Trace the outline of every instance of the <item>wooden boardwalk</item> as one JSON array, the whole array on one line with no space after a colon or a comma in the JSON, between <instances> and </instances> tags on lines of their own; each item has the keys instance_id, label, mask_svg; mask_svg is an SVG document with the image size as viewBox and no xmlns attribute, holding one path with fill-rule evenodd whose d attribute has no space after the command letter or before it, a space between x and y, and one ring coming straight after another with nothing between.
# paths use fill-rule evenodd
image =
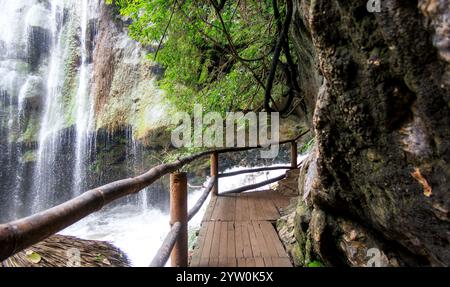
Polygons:
<instances>
[{"instance_id":1,"label":"wooden boardwalk","mask_svg":"<svg viewBox=\"0 0 450 287\"><path fill-rule=\"evenodd\" d=\"M210 202L202 222L197 242L192 254L190 263L190 267L292 267L291 261L283 246L273 225L280 216L279 209L288 205L290 197L271 191L213 196Z\"/></svg>"}]
</instances>

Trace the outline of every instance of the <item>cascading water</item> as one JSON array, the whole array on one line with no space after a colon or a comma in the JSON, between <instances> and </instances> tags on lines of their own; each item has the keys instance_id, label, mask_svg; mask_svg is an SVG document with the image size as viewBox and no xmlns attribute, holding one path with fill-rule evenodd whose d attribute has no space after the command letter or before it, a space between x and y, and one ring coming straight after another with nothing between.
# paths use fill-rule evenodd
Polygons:
<instances>
[{"instance_id":1,"label":"cascading water","mask_svg":"<svg viewBox=\"0 0 450 287\"><path fill-rule=\"evenodd\" d=\"M19 214L23 180L24 164L24 144L14 145L15 141L23 141L25 132L23 123L24 117L25 99L33 99L33 89L38 87L39 75L27 73L27 70L32 70L33 62L39 57L38 53L30 54L31 47L35 42L35 31L29 28L39 22L32 16L41 12L37 6L34 10L30 5L31 1L13 1L1 0L2 14L0 18L0 105L0 159L3 166L0 172L0 179L4 189L11 192L11 200L5 201L2 197L2 202L10 202L7 212L7 217L15 217Z\"/></svg>"},{"instance_id":2,"label":"cascading water","mask_svg":"<svg viewBox=\"0 0 450 287\"><path fill-rule=\"evenodd\" d=\"M94 122L93 99L90 95L90 77L92 73L92 63L88 63L88 50L87 39L88 35L87 30L89 26L89 20L96 15L97 9L95 1L84 0L79 1L80 23L81 32L80 35L80 44L81 64L79 70L79 79L75 105L76 109L75 125L76 131L75 160L75 166L73 192L74 196L78 195L87 187L85 183L85 168L88 154L95 146ZM94 143L93 147L90 143Z\"/></svg>"},{"instance_id":3,"label":"cascading water","mask_svg":"<svg viewBox=\"0 0 450 287\"><path fill-rule=\"evenodd\" d=\"M3 165L0 175L0 211L0 220L12 219L45 209L82 192L86 186L85 181L87 160L91 151L95 150L94 113L93 98L91 94L92 62L92 51L94 46L95 22L100 4L100 0L85 0L79 1L57 0L46 1L32 0L0 0L1 7L0 16L0 159Z\"/></svg>"},{"instance_id":4,"label":"cascading water","mask_svg":"<svg viewBox=\"0 0 450 287\"><path fill-rule=\"evenodd\" d=\"M50 57L48 63L46 92L44 100L44 113L41 121L40 128L35 175L35 182L36 184L33 199L32 212L36 212L46 207L51 200L49 191L56 189L55 176L51 172L56 163L56 155L59 151L61 146L60 135L59 133L64 124L64 118L62 106L61 79L61 74L64 56L64 48L61 43L64 2L60 0L50 1L51 9L51 13L49 18L51 38Z\"/></svg>"},{"instance_id":5,"label":"cascading water","mask_svg":"<svg viewBox=\"0 0 450 287\"><path fill-rule=\"evenodd\" d=\"M130 128L126 130L127 148L126 154L127 158L127 161L129 165L128 169L135 171L140 174L144 173L145 171L144 154L144 150L143 146L136 141L133 135L133 130ZM143 212L148 208L149 204L149 193L154 195L154 193L150 193L149 187L139 192L137 203ZM157 199L151 200L152 202L161 201Z\"/></svg>"}]
</instances>

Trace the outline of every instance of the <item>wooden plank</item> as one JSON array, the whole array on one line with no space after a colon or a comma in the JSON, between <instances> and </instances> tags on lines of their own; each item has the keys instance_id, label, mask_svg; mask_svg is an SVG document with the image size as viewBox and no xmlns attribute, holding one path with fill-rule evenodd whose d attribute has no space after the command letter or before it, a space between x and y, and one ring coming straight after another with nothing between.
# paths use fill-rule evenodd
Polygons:
<instances>
[{"instance_id":1,"label":"wooden plank","mask_svg":"<svg viewBox=\"0 0 450 287\"><path fill-rule=\"evenodd\" d=\"M270 246L271 245L267 245L262 231L261 230L260 223L257 221L253 221L252 224L253 225L257 243L258 247L259 248L261 257L269 257L273 255L270 253L274 251ZM275 256L277 255L276 252L275 252Z\"/></svg>"},{"instance_id":2,"label":"wooden plank","mask_svg":"<svg viewBox=\"0 0 450 287\"><path fill-rule=\"evenodd\" d=\"M236 217L236 196L232 195L233 196L230 196L228 200L229 200L229 204L227 207L227 215L226 219L230 221L234 221Z\"/></svg>"},{"instance_id":3,"label":"wooden plank","mask_svg":"<svg viewBox=\"0 0 450 287\"><path fill-rule=\"evenodd\" d=\"M249 196L247 197L248 203L249 215L249 219L250 221L254 220L258 220L258 215L257 210L256 201L254 196Z\"/></svg>"},{"instance_id":4,"label":"wooden plank","mask_svg":"<svg viewBox=\"0 0 450 287\"><path fill-rule=\"evenodd\" d=\"M256 232L255 234L254 228L252 222L248 222L247 227L248 229L251 246L253 257L261 257L261 251L258 240L256 237Z\"/></svg>"},{"instance_id":5,"label":"wooden plank","mask_svg":"<svg viewBox=\"0 0 450 287\"><path fill-rule=\"evenodd\" d=\"M272 260L273 259L269 257L265 257L263 258L265 267L274 267Z\"/></svg>"},{"instance_id":6,"label":"wooden plank","mask_svg":"<svg viewBox=\"0 0 450 287\"><path fill-rule=\"evenodd\" d=\"M246 267L246 259L244 258L237 258L237 266L240 267Z\"/></svg>"},{"instance_id":7,"label":"wooden plank","mask_svg":"<svg viewBox=\"0 0 450 287\"><path fill-rule=\"evenodd\" d=\"M230 258L236 258L236 250L235 231L235 223L233 222L228 222L227 231L227 257Z\"/></svg>"},{"instance_id":8,"label":"wooden plank","mask_svg":"<svg viewBox=\"0 0 450 287\"><path fill-rule=\"evenodd\" d=\"M209 261L209 257L201 257L200 260L200 264L199 262L198 267L208 267Z\"/></svg>"},{"instance_id":9,"label":"wooden plank","mask_svg":"<svg viewBox=\"0 0 450 287\"><path fill-rule=\"evenodd\" d=\"M211 248L214 229L214 222L208 222L207 227L206 238L205 236L204 244L201 255L199 267L206 267L208 266Z\"/></svg>"},{"instance_id":10,"label":"wooden plank","mask_svg":"<svg viewBox=\"0 0 450 287\"><path fill-rule=\"evenodd\" d=\"M210 201L207 208L205 212L205 214L203 218L203 221L208 221L210 220L215 207L216 202L217 200L217 196L211 195L210 200Z\"/></svg>"},{"instance_id":11,"label":"wooden plank","mask_svg":"<svg viewBox=\"0 0 450 287\"><path fill-rule=\"evenodd\" d=\"M215 257L210 258L212 257L210 257L209 260L208 267L218 267L219 265L219 258Z\"/></svg>"},{"instance_id":12,"label":"wooden plank","mask_svg":"<svg viewBox=\"0 0 450 287\"><path fill-rule=\"evenodd\" d=\"M280 208L284 208L288 206L291 198L290 197L275 193L274 191L272 194L272 200L274 203L278 211Z\"/></svg>"},{"instance_id":13,"label":"wooden plank","mask_svg":"<svg viewBox=\"0 0 450 287\"><path fill-rule=\"evenodd\" d=\"M236 195L235 197L236 203L236 210L235 221L242 221L243 219L243 212L244 210L242 197L240 195Z\"/></svg>"},{"instance_id":14,"label":"wooden plank","mask_svg":"<svg viewBox=\"0 0 450 287\"><path fill-rule=\"evenodd\" d=\"M255 258L255 267L265 267L265 264L263 258L259 257L255 257L254 260Z\"/></svg>"},{"instance_id":15,"label":"wooden plank","mask_svg":"<svg viewBox=\"0 0 450 287\"><path fill-rule=\"evenodd\" d=\"M227 265L226 263L225 267L237 267L237 260L234 256L233 258L227 258Z\"/></svg>"},{"instance_id":16,"label":"wooden plank","mask_svg":"<svg viewBox=\"0 0 450 287\"><path fill-rule=\"evenodd\" d=\"M251 245L248 227L249 223L249 221L244 221L246 222L241 222L241 230L243 249L243 255L245 258L249 258L253 257L253 253Z\"/></svg>"},{"instance_id":17,"label":"wooden plank","mask_svg":"<svg viewBox=\"0 0 450 287\"><path fill-rule=\"evenodd\" d=\"M265 197L264 200L264 205L268 215L267 218L267 219L272 220L277 220L280 216L280 215L277 208L276 207L273 203L272 199L269 197Z\"/></svg>"},{"instance_id":18,"label":"wooden plank","mask_svg":"<svg viewBox=\"0 0 450 287\"><path fill-rule=\"evenodd\" d=\"M272 258L273 267L292 267L292 264L289 258Z\"/></svg>"},{"instance_id":19,"label":"wooden plank","mask_svg":"<svg viewBox=\"0 0 450 287\"><path fill-rule=\"evenodd\" d=\"M261 222L262 231L269 246L271 246L274 251L276 251L277 255L272 257L288 257L288 255L284 248L284 247L280 239L277 234L276 230L272 225L271 223L267 222Z\"/></svg>"},{"instance_id":20,"label":"wooden plank","mask_svg":"<svg viewBox=\"0 0 450 287\"><path fill-rule=\"evenodd\" d=\"M265 240L265 245L267 246L268 254L269 257L278 257L283 255L283 253L279 254L277 249L275 245L277 242L273 240L273 236L272 235L276 233L275 229L271 226L269 222L265 221L260 221L262 222L258 222L259 228L261 232L264 242Z\"/></svg>"},{"instance_id":21,"label":"wooden plank","mask_svg":"<svg viewBox=\"0 0 450 287\"><path fill-rule=\"evenodd\" d=\"M220 200L219 198L220 203L219 206L214 214L214 220L224 221L228 221L229 213L231 212L230 209L231 208L230 201L230 196L228 195L227 195L220 196Z\"/></svg>"},{"instance_id":22,"label":"wooden plank","mask_svg":"<svg viewBox=\"0 0 450 287\"><path fill-rule=\"evenodd\" d=\"M264 203L265 209L267 212L267 220L277 220L280 216L280 214L277 207L276 206L273 201L272 196L266 196L264 199Z\"/></svg>"},{"instance_id":23,"label":"wooden plank","mask_svg":"<svg viewBox=\"0 0 450 287\"><path fill-rule=\"evenodd\" d=\"M220 211L218 211L217 215L216 220L225 221L230 221L234 220L235 212L235 196L233 195L223 195L225 196L221 196L220 201L221 199Z\"/></svg>"},{"instance_id":24,"label":"wooden plank","mask_svg":"<svg viewBox=\"0 0 450 287\"><path fill-rule=\"evenodd\" d=\"M206 232L207 230L207 226L210 222L203 222L201 225L198 237L197 238L196 245L194 249L192 254L190 266L196 267L199 265L202 252L205 241Z\"/></svg>"},{"instance_id":25,"label":"wooden plank","mask_svg":"<svg viewBox=\"0 0 450 287\"><path fill-rule=\"evenodd\" d=\"M246 258L246 267L256 267L255 258Z\"/></svg>"},{"instance_id":26,"label":"wooden plank","mask_svg":"<svg viewBox=\"0 0 450 287\"><path fill-rule=\"evenodd\" d=\"M279 216L278 212L272 202L267 196L264 196L259 199L259 203L264 214L263 215L260 219L263 220L275 220L280 217Z\"/></svg>"},{"instance_id":27,"label":"wooden plank","mask_svg":"<svg viewBox=\"0 0 450 287\"><path fill-rule=\"evenodd\" d=\"M251 219L255 221L263 220L264 214L264 210L262 210L261 202L261 198L259 197L252 197L252 201L254 205L254 212L255 210L254 217Z\"/></svg>"},{"instance_id":28,"label":"wooden plank","mask_svg":"<svg viewBox=\"0 0 450 287\"><path fill-rule=\"evenodd\" d=\"M235 221L234 224L235 244L235 253L237 258L243 258L244 256L244 246L242 230L242 222L238 221Z\"/></svg>"},{"instance_id":29,"label":"wooden plank","mask_svg":"<svg viewBox=\"0 0 450 287\"><path fill-rule=\"evenodd\" d=\"M219 256L219 266L226 266L227 262L227 251L228 243L227 245L228 237L227 233L228 229L228 225L227 222L217 222L220 223L220 237Z\"/></svg>"},{"instance_id":30,"label":"wooden plank","mask_svg":"<svg viewBox=\"0 0 450 287\"><path fill-rule=\"evenodd\" d=\"M210 220L213 221L217 221L220 216L221 208L222 204L223 206L223 201L222 196L217 196L216 202L212 213L211 216Z\"/></svg>"},{"instance_id":31,"label":"wooden plank","mask_svg":"<svg viewBox=\"0 0 450 287\"><path fill-rule=\"evenodd\" d=\"M241 219L242 221L246 221L250 220L249 214L249 210L248 197L244 195L240 195L238 199L239 200L241 201L242 215Z\"/></svg>"},{"instance_id":32,"label":"wooden plank","mask_svg":"<svg viewBox=\"0 0 450 287\"><path fill-rule=\"evenodd\" d=\"M209 257L211 258L218 259L219 257L220 238L220 234L221 222L213 222L214 224L214 229L213 236L212 241L213 239L211 250ZM216 267L217 265L219 263L216 263Z\"/></svg>"}]
</instances>

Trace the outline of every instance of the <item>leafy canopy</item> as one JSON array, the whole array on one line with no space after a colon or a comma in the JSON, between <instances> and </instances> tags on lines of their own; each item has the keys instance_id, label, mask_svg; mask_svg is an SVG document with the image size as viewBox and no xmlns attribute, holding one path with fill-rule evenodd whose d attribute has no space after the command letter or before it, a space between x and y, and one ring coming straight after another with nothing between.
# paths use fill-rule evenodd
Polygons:
<instances>
[{"instance_id":1,"label":"leafy canopy","mask_svg":"<svg viewBox=\"0 0 450 287\"><path fill-rule=\"evenodd\" d=\"M129 31L130 36L144 45L155 47L154 52L150 56L165 67L165 76L160 82L160 87L167 91L167 97L177 108L191 112L195 104L201 104L206 110L224 113L228 111L261 109L264 97L264 82L271 68L273 50L278 36L281 22L274 16L276 0L115 0L105 0L110 4L115 5L122 16L131 20ZM286 86L283 82L284 73L277 71L272 92L273 99L280 99L286 92ZM286 60L283 56L279 60L283 66Z\"/></svg>"}]
</instances>

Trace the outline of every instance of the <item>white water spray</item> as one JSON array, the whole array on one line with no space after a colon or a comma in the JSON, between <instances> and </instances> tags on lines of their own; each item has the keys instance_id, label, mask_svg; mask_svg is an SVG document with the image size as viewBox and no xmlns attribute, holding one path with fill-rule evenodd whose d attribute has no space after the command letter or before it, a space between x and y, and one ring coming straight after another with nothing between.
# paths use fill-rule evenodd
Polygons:
<instances>
[{"instance_id":1,"label":"white water spray","mask_svg":"<svg viewBox=\"0 0 450 287\"><path fill-rule=\"evenodd\" d=\"M87 39L87 31L90 17L89 12L94 10L89 0L83 0L79 2L80 20L80 24L81 32L80 37L81 65L79 69L79 80L75 106L76 106L75 128L76 128L75 162L75 169L73 181L73 195L75 196L81 193L85 187L84 181L85 175L86 158L90 150L90 135L94 129L93 125L94 120L93 111L93 102L90 96L89 87L90 89L89 77L91 73L91 66L88 62Z\"/></svg>"},{"instance_id":2,"label":"white water spray","mask_svg":"<svg viewBox=\"0 0 450 287\"><path fill-rule=\"evenodd\" d=\"M51 13L49 19L52 41L51 39L50 55L47 78L47 91L44 101L44 113L41 121L35 176L36 186L34 190L34 199L32 207L32 212L37 212L46 207L49 201L49 192L53 190L55 183L52 175L47 172L54 166L56 155L60 148L60 138L57 133L62 129L64 122L64 117L62 105L61 81L62 67L64 56L64 50L61 46L61 41L62 31L61 27L63 20L64 0L54 0L50 2L51 8Z\"/></svg>"}]
</instances>

